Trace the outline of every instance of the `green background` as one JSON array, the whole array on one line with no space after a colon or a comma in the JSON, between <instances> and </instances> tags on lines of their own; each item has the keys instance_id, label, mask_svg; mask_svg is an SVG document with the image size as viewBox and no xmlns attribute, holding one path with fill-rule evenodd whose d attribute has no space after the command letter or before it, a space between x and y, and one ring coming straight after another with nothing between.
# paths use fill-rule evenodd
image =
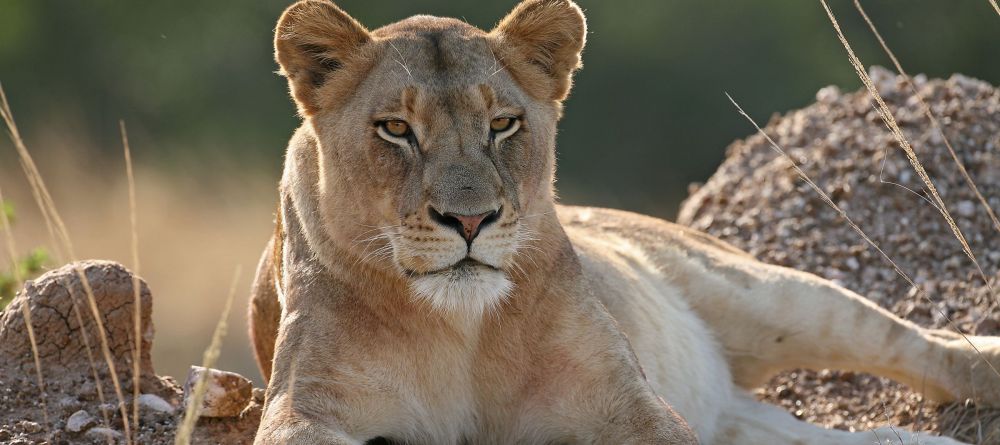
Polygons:
<instances>
[{"instance_id":1,"label":"green background","mask_svg":"<svg viewBox=\"0 0 1000 445\"><path fill-rule=\"evenodd\" d=\"M859 84L818 1L794 0L727 1L581 0L591 29L581 71L561 125L559 141L559 185L565 201L620 207L671 217L689 182L705 180L719 163L728 143L751 132L722 94L728 90L757 120L811 103L816 90L831 83L853 91ZM117 119L125 118L139 157L158 160L166 169L177 156L197 155L243 163L261 163L277 173L284 144L297 121L271 54L272 29L285 1L120 1L4 0L0 8L0 74L24 133L31 134L54 121L71 121L82 144L118 155ZM864 3L909 72L943 77L958 71L996 84L1000 76L1000 18L986 0L870 0ZM372 29L415 13L460 17L487 30L514 5L514 1L476 2L449 0L343 1L338 4ZM833 0L832 5L865 64L889 64L850 2Z\"/></svg>"}]
</instances>

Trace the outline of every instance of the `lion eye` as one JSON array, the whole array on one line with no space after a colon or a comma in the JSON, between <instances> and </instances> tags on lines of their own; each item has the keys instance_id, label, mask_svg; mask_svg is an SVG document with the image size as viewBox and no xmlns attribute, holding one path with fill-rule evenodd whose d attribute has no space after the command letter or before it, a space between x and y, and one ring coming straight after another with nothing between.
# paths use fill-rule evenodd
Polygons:
<instances>
[{"instance_id":1,"label":"lion eye","mask_svg":"<svg viewBox=\"0 0 1000 445\"><path fill-rule=\"evenodd\" d=\"M500 117L492 120L490 124L490 129L494 132L502 132L507 130L511 128L516 122L516 118L508 117Z\"/></svg>"},{"instance_id":2,"label":"lion eye","mask_svg":"<svg viewBox=\"0 0 1000 445\"><path fill-rule=\"evenodd\" d=\"M381 123L381 125L385 132L392 136L397 137L404 137L409 135L411 131L410 127L405 121L399 120L389 120Z\"/></svg>"}]
</instances>

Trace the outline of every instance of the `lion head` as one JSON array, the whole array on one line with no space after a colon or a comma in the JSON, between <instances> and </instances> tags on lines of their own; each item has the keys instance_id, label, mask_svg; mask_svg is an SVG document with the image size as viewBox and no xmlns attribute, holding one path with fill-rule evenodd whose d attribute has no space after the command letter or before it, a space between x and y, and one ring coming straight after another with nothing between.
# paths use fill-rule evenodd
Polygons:
<instances>
[{"instance_id":1,"label":"lion head","mask_svg":"<svg viewBox=\"0 0 1000 445\"><path fill-rule=\"evenodd\" d=\"M554 213L555 129L585 42L586 26L581 10L570 0L528 0L521 3L489 33L459 20L418 15L370 32L334 4L323 0L303 0L289 7L279 20L275 41L276 57L300 112L315 138L317 211L327 236L347 260L363 262L407 280L413 294L440 309L479 313L496 305L513 289L512 279L538 231L538 216Z\"/></svg>"}]
</instances>

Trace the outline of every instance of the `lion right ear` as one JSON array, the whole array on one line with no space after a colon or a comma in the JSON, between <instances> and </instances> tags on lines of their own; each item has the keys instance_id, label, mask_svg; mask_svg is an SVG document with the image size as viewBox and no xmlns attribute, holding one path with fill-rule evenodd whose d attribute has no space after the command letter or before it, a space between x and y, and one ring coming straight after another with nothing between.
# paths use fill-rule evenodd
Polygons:
<instances>
[{"instance_id":1,"label":"lion right ear","mask_svg":"<svg viewBox=\"0 0 1000 445\"><path fill-rule=\"evenodd\" d=\"M288 78L291 92L303 117L312 115L319 110L316 92L326 81L329 75L343 68L371 38L367 30L358 22L331 2L326 0L301 0L286 9L278 21L275 36L275 57L281 68L281 74Z\"/></svg>"}]
</instances>

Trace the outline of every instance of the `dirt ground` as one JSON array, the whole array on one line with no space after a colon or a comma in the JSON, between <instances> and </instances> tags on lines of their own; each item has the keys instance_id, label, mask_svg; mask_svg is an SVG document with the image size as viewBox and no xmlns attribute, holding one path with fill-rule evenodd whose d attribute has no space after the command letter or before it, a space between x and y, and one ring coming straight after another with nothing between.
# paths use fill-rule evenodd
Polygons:
<instances>
[{"instance_id":1,"label":"dirt ground","mask_svg":"<svg viewBox=\"0 0 1000 445\"><path fill-rule=\"evenodd\" d=\"M87 294L73 264L49 272L29 283L5 311L0 321L0 400L0 443L19 444L122 443L122 417L117 407L118 397L107 365ZM131 273L117 263L102 261L76 263L90 282L106 336L109 356L118 376L127 412L132 414L132 359L134 298ZM155 329L151 322L152 297L145 283L141 282L142 353L140 359L141 380L140 425L137 441L143 444L172 444L179 419L183 413L182 389L173 378L157 376L149 359ZM262 392L258 392L239 416L200 420L192 443L251 443L260 415ZM25 303L30 307L45 387L45 392L39 390L31 347L21 309Z\"/></svg>"},{"instance_id":2,"label":"dirt ground","mask_svg":"<svg viewBox=\"0 0 1000 445\"><path fill-rule=\"evenodd\" d=\"M923 185L879 116L867 92L842 93L834 86L818 91L815 105L772 118L764 130L924 291L925 299L913 288L793 171L788 162L776 153L759 134L733 143L718 171L683 203L678 222L717 236L748 251L761 260L818 274L861 294L905 318L923 326L948 327L945 315L967 334L1000 335L1000 314L986 284L936 208L924 198ZM868 375L850 372L800 370L781 374L759 391L760 398L782 406L804 420L842 429L863 430L889 425L948 432L972 443L1000 444L1000 411L959 406L939 407L922 404L918 388L910 388ZM931 125L903 78L876 67L871 76L969 243L986 276L999 290L1000 234L951 159L940 132ZM956 74L947 80L914 79L920 95L926 100L965 167L993 209L1000 210L1000 92L990 84Z\"/></svg>"}]
</instances>

